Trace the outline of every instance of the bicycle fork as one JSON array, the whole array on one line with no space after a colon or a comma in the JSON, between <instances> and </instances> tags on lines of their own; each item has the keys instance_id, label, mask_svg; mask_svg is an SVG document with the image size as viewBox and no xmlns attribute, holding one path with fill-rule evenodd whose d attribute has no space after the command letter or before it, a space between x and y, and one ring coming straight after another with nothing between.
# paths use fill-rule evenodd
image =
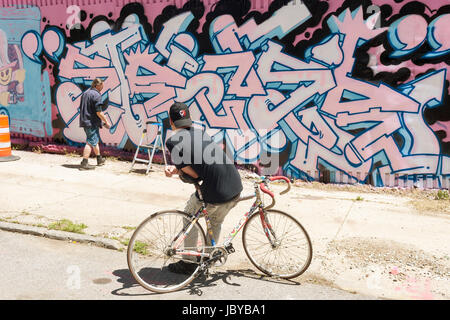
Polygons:
<instances>
[{"instance_id":1,"label":"bicycle fork","mask_svg":"<svg viewBox=\"0 0 450 320\"><path fill-rule=\"evenodd\" d=\"M263 210L261 206L259 209L260 220L261 220L263 230L265 234L273 249L277 247L279 245L279 241L276 238L276 236L268 220L266 215L265 215Z\"/></svg>"}]
</instances>

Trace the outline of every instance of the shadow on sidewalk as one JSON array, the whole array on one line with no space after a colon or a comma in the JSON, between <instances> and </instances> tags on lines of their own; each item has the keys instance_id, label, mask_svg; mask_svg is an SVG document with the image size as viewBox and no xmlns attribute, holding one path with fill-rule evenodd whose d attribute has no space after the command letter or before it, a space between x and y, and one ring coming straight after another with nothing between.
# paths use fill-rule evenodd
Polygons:
<instances>
[{"instance_id":1,"label":"shadow on sidewalk","mask_svg":"<svg viewBox=\"0 0 450 320\"><path fill-rule=\"evenodd\" d=\"M139 296L150 295L154 295L157 294L149 291L146 293L136 293L138 294L123 292L122 291L132 288L136 287L140 287L142 288L133 277L131 273L128 269L119 269L121 270L116 270L112 272L113 275L118 277L117 282L122 283L122 288L119 288L112 291L111 294L118 296Z\"/></svg>"},{"instance_id":2,"label":"shadow on sidewalk","mask_svg":"<svg viewBox=\"0 0 450 320\"><path fill-rule=\"evenodd\" d=\"M71 169L75 169L82 170L81 168L81 164L64 164L61 166L67 168ZM83 169L89 171L95 170L98 166L94 164L89 164L92 166L88 169Z\"/></svg>"},{"instance_id":3,"label":"shadow on sidewalk","mask_svg":"<svg viewBox=\"0 0 450 320\"><path fill-rule=\"evenodd\" d=\"M242 269L238 270L231 270L211 272L208 276L204 275L201 275L197 278L189 285L184 289L189 290L189 295L196 295L200 296L204 294L202 288L214 287L220 285L216 282L221 281L227 285L239 287L246 284L241 284L236 282L233 277L236 279L241 278L253 279L262 281L269 282L281 285L300 285L300 283L295 281L277 278L269 277L262 274L257 273L251 269Z\"/></svg>"},{"instance_id":4,"label":"shadow on sidewalk","mask_svg":"<svg viewBox=\"0 0 450 320\"><path fill-rule=\"evenodd\" d=\"M208 276L203 274L199 276L190 284L178 292L187 291L189 295L203 296L203 288L208 288L220 285L219 281L220 281L227 285L234 286L241 286L243 285L232 280L234 279L243 278L259 280L269 282L280 285L295 285L299 287L300 283L295 281L270 277L257 273L251 269L243 269L239 270L231 270L211 272ZM159 294L148 291L145 293L135 293L123 292L128 289L135 288L142 288L133 277L131 273L128 269L113 270L113 275L118 276L117 282L122 283L123 287L110 292L114 295L119 296L134 296L157 295Z\"/></svg>"},{"instance_id":5,"label":"shadow on sidewalk","mask_svg":"<svg viewBox=\"0 0 450 320\"><path fill-rule=\"evenodd\" d=\"M78 169L82 166L79 164L63 164L62 166L66 168L73 169Z\"/></svg>"},{"instance_id":6,"label":"shadow on sidewalk","mask_svg":"<svg viewBox=\"0 0 450 320\"><path fill-rule=\"evenodd\" d=\"M144 169L138 169L134 168L128 172L138 174L144 175L147 175L145 167ZM155 171L156 170L150 169L148 173L155 172Z\"/></svg>"}]
</instances>

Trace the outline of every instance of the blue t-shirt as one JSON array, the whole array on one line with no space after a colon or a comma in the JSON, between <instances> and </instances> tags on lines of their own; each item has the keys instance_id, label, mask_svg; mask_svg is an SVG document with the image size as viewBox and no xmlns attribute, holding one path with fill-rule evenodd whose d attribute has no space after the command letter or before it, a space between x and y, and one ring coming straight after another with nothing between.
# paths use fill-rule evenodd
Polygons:
<instances>
[{"instance_id":1,"label":"blue t-shirt","mask_svg":"<svg viewBox=\"0 0 450 320\"><path fill-rule=\"evenodd\" d=\"M100 93L94 88L90 88L82 94L80 105L80 127L101 127L101 119L97 116L97 112L102 111L102 98Z\"/></svg>"}]
</instances>

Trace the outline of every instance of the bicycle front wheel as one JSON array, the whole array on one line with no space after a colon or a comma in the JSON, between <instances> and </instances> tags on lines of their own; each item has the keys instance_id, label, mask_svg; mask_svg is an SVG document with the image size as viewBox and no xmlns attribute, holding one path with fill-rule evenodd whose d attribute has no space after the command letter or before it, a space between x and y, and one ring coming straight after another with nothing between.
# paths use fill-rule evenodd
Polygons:
<instances>
[{"instance_id":1,"label":"bicycle front wheel","mask_svg":"<svg viewBox=\"0 0 450 320\"><path fill-rule=\"evenodd\" d=\"M267 228L265 231L260 214L254 214L245 225L243 231L243 247L249 259L256 268L268 275L288 279L294 278L300 275L306 271L310 264L312 259L312 246L309 236L304 228L295 218L284 212L277 210L264 210L267 223Z\"/></svg>"},{"instance_id":2,"label":"bicycle front wheel","mask_svg":"<svg viewBox=\"0 0 450 320\"><path fill-rule=\"evenodd\" d=\"M153 214L141 223L137 228L133 234L128 245L127 258L129 269L138 283L148 290L159 293L164 293L178 290L189 284L195 277L199 269L199 263L201 260L196 257L178 253L174 250L175 238L182 239L182 231L189 222L190 218L188 214L181 211L162 211ZM206 245L206 240L204 232L200 225L195 223L186 238L181 242L177 241L177 249L191 252L203 253ZM182 274L171 271L169 265L181 261L189 262L193 268L189 268L189 273Z\"/></svg>"}]
</instances>

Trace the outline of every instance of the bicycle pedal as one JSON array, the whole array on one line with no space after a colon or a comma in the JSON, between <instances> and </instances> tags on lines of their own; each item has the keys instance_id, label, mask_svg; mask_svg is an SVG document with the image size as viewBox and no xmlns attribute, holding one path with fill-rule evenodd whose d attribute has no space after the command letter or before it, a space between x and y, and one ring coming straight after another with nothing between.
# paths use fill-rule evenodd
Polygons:
<instances>
[{"instance_id":1,"label":"bicycle pedal","mask_svg":"<svg viewBox=\"0 0 450 320\"><path fill-rule=\"evenodd\" d=\"M210 266L210 264L209 260L205 262L202 262L200 265L200 271L204 272L204 273L206 272L207 273Z\"/></svg>"},{"instance_id":2,"label":"bicycle pedal","mask_svg":"<svg viewBox=\"0 0 450 320\"><path fill-rule=\"evenodd\" d=\"M229 244L225 247L225 248L228 253L234 253L235 251L235 250L231 243Z\"/></svg>"},{"instance_id":3,"label":"bicycle pedal","mask_svg":"<svg viewBox=\"0 0 450 320\"><path fill-rule=\"evenodd\" d=\"M202 270L200 270L198 275L201 276L203 276L207 278L210 276L210 272L208 267L206 266L202 268L200 269Z\"/></svg>"}]
</instances>

